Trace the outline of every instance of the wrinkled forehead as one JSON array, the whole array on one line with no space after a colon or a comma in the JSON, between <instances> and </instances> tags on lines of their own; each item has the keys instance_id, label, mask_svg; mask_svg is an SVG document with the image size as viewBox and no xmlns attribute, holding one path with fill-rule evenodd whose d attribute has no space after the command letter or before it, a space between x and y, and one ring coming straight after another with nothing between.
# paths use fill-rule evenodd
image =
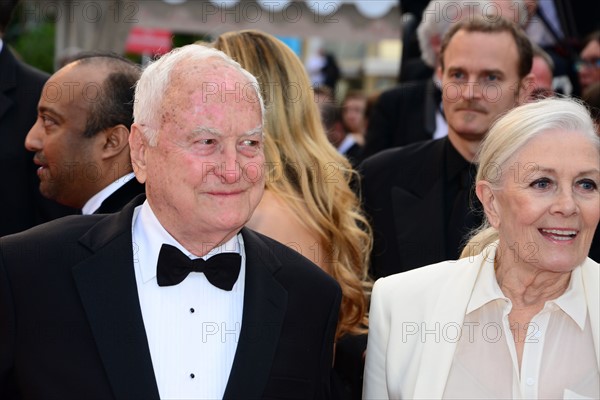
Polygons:
<instances>
[{"instance_id":1,"label":"wrinkled forehead","mask_svg":"<svg viewBox=\"0 0 600 400\"><path fill-rule=\"evenodd\" d=\"M162 102L159 119L161 126L171 123L182 126L195 121L199 118L216 123L220 115L224 118L235 119L235 115L244 116L253 120L256 115L255 123L260 125L262 118L261 106L257 94L257 88L247 77L236 68L219 59L211 59L200 61L187 61L183 62L173 69Z\"/></svg>"},{"instance_id":2,"label":"wrinkled forehead","mask_svg":"<svg viewBox=\"0 0 600 400\"><path fill-rule=\"evenodd\" d=\"M197 105L216 103L249 101L258 103L257 99L258 88L239 70L235 67L218 58L215 57L203 60L184 60L172 70L163 102L172 104L177 103L183 108L187 105Z\"/></svg>"}]
</instances>

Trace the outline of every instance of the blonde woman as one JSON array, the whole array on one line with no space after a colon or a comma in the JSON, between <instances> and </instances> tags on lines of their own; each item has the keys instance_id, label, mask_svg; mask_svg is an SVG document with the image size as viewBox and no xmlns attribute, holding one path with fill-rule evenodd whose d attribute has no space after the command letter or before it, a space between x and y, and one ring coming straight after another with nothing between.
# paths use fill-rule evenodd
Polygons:
<instances>
[{"instance_id":1,"label":"blonde woman","mask_svg":"<svg viewBox=\"0 0 600 400\"><path fill-rule=\"evenodd\" d=\"M359 201L349 184L353 174L350 164L328 141L322 125L318 108L303 63L285 44L269 34L253 30L224 33L212 45L229 55L258 78L267 108L265 123L265 151L268 173L265 194L247 226L297 250L335 278L342 288L343 295L336 338L366 333L368 301L365 288L368 288L367 267L372 238L369 226L361 211Z\"/></svg>"}]
</instances>

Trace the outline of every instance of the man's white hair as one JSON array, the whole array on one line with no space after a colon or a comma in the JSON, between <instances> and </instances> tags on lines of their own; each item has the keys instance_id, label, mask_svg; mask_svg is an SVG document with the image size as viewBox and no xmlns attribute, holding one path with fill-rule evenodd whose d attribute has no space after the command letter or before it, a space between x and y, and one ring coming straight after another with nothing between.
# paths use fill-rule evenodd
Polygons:
<instances>
[{"instance_id":1,"label":"man's white hair","mask_svg":"<svg viewBox=\"0 0 600 400\"><path fill-rule=\"evenodd\" d=\"M209 59L216 59L241 73L253 89L259 102L263 119L265 114L265 108L258 81L255 77L224 53L216 49L197 44L192 44L174 49L146 67L141 76L136 86L133 112L134 116L134 122L142 126L142 131L151 146L156 144L160 123L161 110L163 106L164 96L170 84L172 71L180 64L185 61L205 61ZM201 87L204 82L198 82L196 87Z\"/></svg>"}]
</instances>

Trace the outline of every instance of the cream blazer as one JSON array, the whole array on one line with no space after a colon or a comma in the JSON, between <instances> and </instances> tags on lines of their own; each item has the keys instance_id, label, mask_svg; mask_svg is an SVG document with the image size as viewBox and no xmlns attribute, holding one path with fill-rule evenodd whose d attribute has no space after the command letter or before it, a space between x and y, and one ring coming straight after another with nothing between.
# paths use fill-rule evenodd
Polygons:
<instances>
[{"instance_id":1,"label":"cream blazer","mask_svg":"<svg viewBox=\"0 0 600 400\"><path fill-rule=\"evenodd\" d=\"M458 328L463 326L466 309L479 272L486 263L493 263L496 248L492 245L477 256L456 261L447 261L379 279L373 289L370 312L370 321L363 390L363 398L367 400L392 399L440 399L443 394L458 341L455 337ZM600 369L599 343L600 321L600 265L588 258L581 266L588 309L594 341L596 358Z\"/></svg>"}]
</instances>

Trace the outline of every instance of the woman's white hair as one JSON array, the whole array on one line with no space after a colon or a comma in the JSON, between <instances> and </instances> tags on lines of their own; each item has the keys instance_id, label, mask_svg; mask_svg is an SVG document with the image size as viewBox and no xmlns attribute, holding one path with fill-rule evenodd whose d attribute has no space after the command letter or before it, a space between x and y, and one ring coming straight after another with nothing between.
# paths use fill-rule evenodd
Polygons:
<instances>
[{"instance_id":1,"label":"woman's white hair","mask_svg":"<svg viewBox=\"0 0 600 400\"><path fill-rule=\"evenodd\" d=\"M133 112L134 122L142 126L142 131L151 146L156 144L157 136L160 126L160 119L164 96L170 85L172 71L181 63L185 61L202 61L211 58L216 58L241 73L254 90L260 105L262 115L264 121L265 108L258 82L255 77L224 53L216 49L197 44L192 44L174 49L149 65L145 68L136 86ZM196 86L201 87L202 81Z\"/></svg>"},{"instance_id":2,"label":"woman's white hair","mask_svg":"<svg viewBox=\"0 0 600 400\"><path fill-rule=\"evenodd\" d=\"M590 144L600 151L600 139L595 132L593 121L588 110L582 102L571 98L560 98L556 97L541 100L516 107L495 122L492 126L482 143L477 158L479 164L476 181L484 180L490 183L492 187L499 188L506 177L511 176L508 172L507 163L533 138L550 131L562 131L565 135L582 134L589 140ZM498 239L498 233L485 218L483 224L473 234L462 252L461 257L471 256L479 253L490 244Z\"/></svg>"},{"instance_id":3,"label":"woman's white hair","mask_svg":"<svg viewBox=\"0 0 600 400\"><path fill-rule=\"evenodd\" d=\"M576 132L583 134L600 150L600 138L596 135L592 119L588 110L582 102L571 98L560 98L556 97L541 100L516 107L500 118L493 124L481 145L477 159L479 165L476 180L485 180L496 186L500 185L503 174L507 161L522 149L531 139L548 131Z\"/></svg>"}]
</instances>

